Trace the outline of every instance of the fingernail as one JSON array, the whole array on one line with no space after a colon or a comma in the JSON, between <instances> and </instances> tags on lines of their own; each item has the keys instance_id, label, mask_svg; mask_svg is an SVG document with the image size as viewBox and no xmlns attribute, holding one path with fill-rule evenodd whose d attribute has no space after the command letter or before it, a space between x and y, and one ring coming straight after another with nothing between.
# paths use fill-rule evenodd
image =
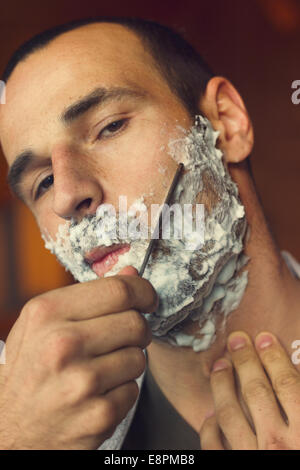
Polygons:
<instances>
[{"instance_id":1,"label":"fingernail","mask_svg":"<svg viewBox=\"0 0 300 470\"><path fill-rule=\"evenodd\" d=\"M212 371L213 372L221 370L223 370L229 367L229 364L225 361L221 359L222 360L218 360L214 363Z\"/></svg>"},{"instance_id":2,"label":"fingernail","mask_svg":"<svg viewBox=\"0 0 300 470\"><path fill-rule=\"evenodd\" d=\"M273 341L271 336L267 334L261 334L256 340L256 342L255 342L258 349L264 349L268 347L272 344Z\"/></svg>"},{"instance_id":3,"label":"fingernail","mask_svg":"<svg viewBox=\"0 0 300 470\"><path fill-rule=\"evenodd\" d=\"M246 339L242 336L234 336L229 339L229 345L231 349L231 350L235 351L243 348L246 344Z\"/></svg>"}]
</instances>

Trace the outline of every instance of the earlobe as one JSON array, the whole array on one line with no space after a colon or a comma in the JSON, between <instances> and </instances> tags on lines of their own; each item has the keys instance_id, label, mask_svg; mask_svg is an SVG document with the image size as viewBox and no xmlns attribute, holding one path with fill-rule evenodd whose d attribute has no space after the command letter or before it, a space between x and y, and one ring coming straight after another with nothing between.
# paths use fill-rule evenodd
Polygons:
<instances>
[{"instance_id":1,"label":"earlobe","mask_svg":"<svg viewBox=\"0 0 300 470\"><path fill-rule=\"evenodd\" d=\"M204 96L201 99L199 105L201 110L210 121L215 130L220 132L218 143L219 148L223 151L225 159L228 163L239 163L248 157L252 151L254 138L252 125L244 103L240 95L233 85L225 78L221 77L213 77L208 83Z\"/></svg>"}]
</instances>

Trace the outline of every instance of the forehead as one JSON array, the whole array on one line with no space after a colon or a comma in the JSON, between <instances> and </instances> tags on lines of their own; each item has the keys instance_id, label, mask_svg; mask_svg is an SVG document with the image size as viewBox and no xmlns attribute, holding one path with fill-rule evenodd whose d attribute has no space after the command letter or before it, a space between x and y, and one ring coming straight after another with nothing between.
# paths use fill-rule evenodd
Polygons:
<instances>
[{"instance_id":1,"label":"forehead","mask_svg":"<svg viewBox=\"0 0 300 470\"><path fill-rule=\"evenodd\" d=\"M136 85L154 94L170 93L167 85L155 68L152 57L144 48L140 40L134 33L119 25L105 23L85 26L59 36L48 45L32 54L17 66L7 83L6 96L6 104L1 108L0 123L1 144L9 165L13 162L15 154L23 150L21 146L36 142L39 137L42 143L44 133L48 132L64 108L91 91L95 85L103 87Z\"/></svg>"}]
</instances>

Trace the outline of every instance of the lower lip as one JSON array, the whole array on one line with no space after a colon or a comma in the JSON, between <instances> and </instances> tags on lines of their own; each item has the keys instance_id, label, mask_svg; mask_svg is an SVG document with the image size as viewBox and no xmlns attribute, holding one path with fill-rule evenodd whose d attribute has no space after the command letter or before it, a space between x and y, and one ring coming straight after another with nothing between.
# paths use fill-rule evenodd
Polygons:
<instances>
[{"instance_id":1,"label":"lower lip","mask_svg":"<svg viewBox=\"0 0 300 470\"><path fill-rule=\"evenodd\" d=\"M103 258L99 261L94 262L92 265L92 269L99 277L103 277L105 273L111 270L113 266L117 263L119 256L120 255L130 250L130 246L126 246L114 251L109 253Z\"/></svg>"}]
</instances>

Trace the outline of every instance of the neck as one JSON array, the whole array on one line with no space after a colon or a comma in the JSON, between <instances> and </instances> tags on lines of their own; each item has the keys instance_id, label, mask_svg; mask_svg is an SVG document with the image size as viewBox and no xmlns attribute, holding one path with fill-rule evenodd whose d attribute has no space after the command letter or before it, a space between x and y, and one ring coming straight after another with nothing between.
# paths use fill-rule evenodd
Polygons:
<instances>
[{"instance_id":1,"label":"neck","mask_svg":"<svg viewBox=\"0 0 300 470\"><path fill-rule=\"evenodd\" d=\"M208 350L196 353L191 348L174 346L153 340L147 349L149 367L158 385L169 401L195 430L199 431L206 415L213 411L213 401L210 389L209 378L213 363L222 356L227 356L226 341L229 334L233 331L242 330L249 334L252 339L261 331L270 331L276 336L288 352L291 352L291 344L300 334L300 294L299 283L289 271L276 245L269 232L262 210L249 185L252 184L248 176L242 172L237 177L240 181L240 187L244 188L244 192L240 192L240 196L244 205L248 222L251 230L249 239L245 243L245 254L251 258L245 268L248 272L248 284L244 295L238 308L229 314L224 328L219 328L223 322L223 317L216 322L217 330L216 339Z\"/></svg>"}]
</instances>

